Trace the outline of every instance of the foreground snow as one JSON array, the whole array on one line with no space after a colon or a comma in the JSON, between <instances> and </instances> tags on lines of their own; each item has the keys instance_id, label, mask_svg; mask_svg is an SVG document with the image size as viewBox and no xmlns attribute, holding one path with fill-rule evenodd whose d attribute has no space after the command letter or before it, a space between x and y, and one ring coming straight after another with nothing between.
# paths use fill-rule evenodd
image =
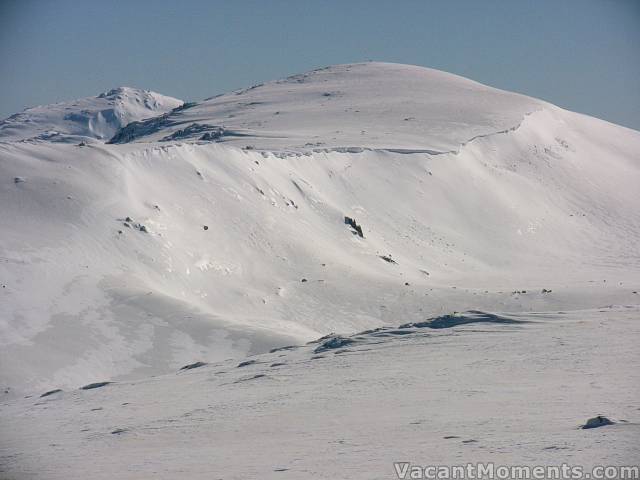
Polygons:
<instances>
[{"instance_id":1,"label":"foreground snow","mask_svg":"<svg viewBox=\"0 0 640 480\"><path fill-rule=\"evenodd\" d=\"M392 462L407 461L417 465L458 465L470 462L495 462L499 465L599 465L636 465L640 432L640 368L638 307L609 307L597 310L492 316L475 314L442 319L434 323L367 332L333 342L327 339L304 346L251 357L243 362L227 361L131 383L117 383L94 389L69 391L17 400L1 406L0 430L12 434L0 437L1 478L14 479L170 479L357 478L396 479ZM616 424L588 430L578 428L597 413L611 418Z\"/></svg>"}]
</instances>

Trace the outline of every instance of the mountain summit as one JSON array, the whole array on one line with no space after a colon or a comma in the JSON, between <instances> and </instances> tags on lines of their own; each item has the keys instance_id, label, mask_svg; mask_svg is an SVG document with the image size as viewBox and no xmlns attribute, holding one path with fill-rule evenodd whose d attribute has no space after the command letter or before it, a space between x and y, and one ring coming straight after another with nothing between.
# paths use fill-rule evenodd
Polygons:
<instances>
[{"instance_id":1,"label":"mountain summit","mask_svg":"<svg viewBox=\"0 0 640 480\"><path fill-rule=\"evenodd\" d=\"M371 62L332 66L239 90L192 104L162 117L134 123L122 129L112 138L112 143L142 142L213 141L238 146L269 150L357 149L361 148L440 152L454 150L471 138L516 127L525 115L542 108L546 103L525 96L503 91L451 74L423 67L390 63Z\"/></svg>"},{"instance_id":2,"label":"mountain summit","mask_svg":"<svg viewBox=\"0 0 640 480\"><path fill-rule=\"evenodd\" d=\"M112 137L117 130L131 122L159 115L182 105L183 101L150 91L127 87L118 87L96 96L83 98L73 101L29 108L0 122L0 141L43 140L58 142L77 142L80 137L104 140Z\"/></svg>"}]
</instances>

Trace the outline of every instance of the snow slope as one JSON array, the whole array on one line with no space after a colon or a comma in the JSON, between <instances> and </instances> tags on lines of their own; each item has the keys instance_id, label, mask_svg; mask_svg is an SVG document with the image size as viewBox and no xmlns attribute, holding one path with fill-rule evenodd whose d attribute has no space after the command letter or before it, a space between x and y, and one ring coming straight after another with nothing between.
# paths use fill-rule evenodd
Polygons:
<instances>
[{"instance_id":1,"label":"snow slope","mask_svg":"<svg viewBox=\"0 0 640 480\"><path fill-rule=\"evenodd\" d=\"M85 147L49 141L0 143L0 382L10 395L79 386L97 380L138 378L165 373L195 361L213 362L263 352L275 346L308 341L330 332L347 334L380 326L423 320L426 316L473 309L517 312L595 308L608 304L637 305L640 285L640 195L640 133L443 73L415 67L373 63L333 67L210 100L121 130L147 133L123 145L93 142ZM234 120L205 140L188 132L160 141L195 123L218 125L223 104ZM363 238L344 222L347 215L362 226ZM288 120L272 124L264 119L288 114ZM360 137L358 117L362 112L366 133ZM247 136L226 135L227 128ZM329 129L344 133L333 138ZM255 150L237 148L250 143Z\"/></svg>"},{"instance_id":2,"label":"snow slope","mask_svg":"<svg viewBox=\"0 0 640 480\"><path fill-rule=\"evenodd\" d=\"M77 142L85 137L103 140L111 138L117 130L131 122L141 120L165 113L182 105L183 101L153 92L127 87L120 87L103 93L95 97L88 97L69 102L63 102L50 105L29 108L0 122L0 142L13 142L21 140L45 140L59 142Z\"/></svg>"},{"instance_id":3,"label":"snow slope","mask_svg":"<svg viewBox=\"0 0 640 480\"><path fill-rule=\"evenodd\" d=\"M494 462L499 465L579 465L589 474L594 465L638 465L640 426L640 355L637 348L639 311L637 307L495 316L471 314L439 319L430 324L384 329L255 356L242 362L227 361L135 382L121 382L94 389L59 392L5 403L1 406L0 431L12 434L0 437L0 476L7 479L197 479L395 479L394 462L409 462L413 465L463 465L469 462ZM586 430L579 427L599 413L614 421L613 425Z\"/></svg>"}]
</instances>

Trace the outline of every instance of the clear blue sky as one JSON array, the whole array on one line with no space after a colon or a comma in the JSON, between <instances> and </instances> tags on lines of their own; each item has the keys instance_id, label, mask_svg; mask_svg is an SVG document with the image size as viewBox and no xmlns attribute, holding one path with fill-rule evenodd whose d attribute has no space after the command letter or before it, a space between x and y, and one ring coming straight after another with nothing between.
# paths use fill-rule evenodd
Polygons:
<instances>
[{"instance_id":1,"label":"clear blue sky","mask_svg":"<svg viewBox=\"0 0 640 480\"><path fill-rule=\"evenodd\" d=\"M538 97L572 110L583 112L640 130L640 0L534 0L352 1L346 0L178 1L0 0L0 118L29 106L92 95L119 85L146 88L187 100L197 100L237 88L331 64L373 60L417 64L456 73L490 85Z\"/></svg>"}]
</instances>

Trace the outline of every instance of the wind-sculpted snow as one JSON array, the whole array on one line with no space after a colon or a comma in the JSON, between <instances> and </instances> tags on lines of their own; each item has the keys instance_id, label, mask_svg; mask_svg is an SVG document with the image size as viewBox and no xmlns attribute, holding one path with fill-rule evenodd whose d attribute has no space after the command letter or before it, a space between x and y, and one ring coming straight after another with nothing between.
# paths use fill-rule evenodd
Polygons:
<instances>
[{"instance_id":1,"label":"wind-sculpted snow","mask_svg":"<svg viewBox=\"0 0 640 480\"><path fill-rule=\"evenodd\" d=\"M470 311L463 314L450 314L426 320L422 322L409 323L398 327L402 329L423 328L440 329L451 328L456 326L477 323L517 324L524 322L504 316L484 312L474 311Z\"/></svg>"},{"instance_id":2,"label":"wind-sculpted snow","mask_svg":"<svg viewBox=\"0 0 640 480\"><path fill-rule=\"evenodd\" d=\"M0 142L17 141L47 141L71 143L81 141L86 138L108 140L122 127L131 122L165 113L181 105L182 101L153 92L125 87L120 87L94 97L89 97L73 101L29 108L0 122Z\"/></svg>"},{"instance_id":3,"label":"wind-sculpted snow","mask_svg":"<svg viewBox=\"0 0 640 480\"><path fill-rule=\"evenodd\" d=\"M473 324L488 324L515 325L528 323L528 320L517 319L504 315L475 311L449 314L427 319L423 321L404 324L397 327L382 327L357 333L348 337L331 334L309 343L319 345L312 351L316 354L334 350L338 353L344 353L346 347L360 346L372 343L379 344L378 338L385 337L420 335L424 328L440 330L441 329L451 329L455 327Z\"/></svg>"},{"instance_id":4,"label":"wind-sculpted snow","mask_svg":"<svg viewBox=\"0 0 640 480\"><path fill-rule=\"evenodd\" d=\"M170 130L171 127L184 124L171 119L169 113L155 118L148 119L144 121L130 123L125 127L120 129L107 143L112 144L119 144L128 143L144 136L165 130L173 132L159 139L160 142L173 142L181 140L198 140L204 142L216 142L225 141L231 138L246 137L250 137L250 134L235 131L220 126L207 124L191 123L178 130Z\"/></svg>"}]
</instances>

